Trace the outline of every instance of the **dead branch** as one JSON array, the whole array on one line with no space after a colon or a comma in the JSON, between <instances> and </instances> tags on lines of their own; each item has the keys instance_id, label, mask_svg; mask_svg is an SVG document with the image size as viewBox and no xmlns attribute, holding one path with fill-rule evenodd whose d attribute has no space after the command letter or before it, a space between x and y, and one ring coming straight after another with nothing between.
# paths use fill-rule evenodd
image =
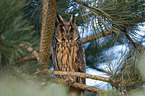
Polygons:
<instances>
[{"instance_id":1,"label":"dead branch","mask_svg":"<svg viewBox=\"0 0 145 96\"><path fill-rule=\"evenodd\" d=\"M34 48L28 47L28 46L23 44L19 44L19 46L24 47L28 50L27 51L31 52L35 57L37 60L38 62L39 60L39 56L38 52L33 49ZM26 59L25 58L25 60L26 60Z\"/></svg>"},{"instance_id":2,"label":"dead branch","mask_svg":"<svg viewBox=\"0 0 145 96\"><path fill-rule=\"evenodd\" d=\"M27 56L23 58L22 58L15 62L16 63L26 62L29 61L36 60L36 58L33 54L32 56Z\"/></svg>"}]
</instances>

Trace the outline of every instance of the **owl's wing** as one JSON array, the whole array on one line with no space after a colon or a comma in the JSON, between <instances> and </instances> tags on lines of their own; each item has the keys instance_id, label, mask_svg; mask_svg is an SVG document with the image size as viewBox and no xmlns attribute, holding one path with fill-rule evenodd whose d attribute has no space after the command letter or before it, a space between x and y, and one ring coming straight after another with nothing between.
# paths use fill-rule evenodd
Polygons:
<instances>
[{"instance_id":1,"label":"owl's wing","mask_svg":"<svg viewBox=\"0 0 145 96\"><path fill-rule=\"evenodd\" d=\"M78 71L79 72L87 73L86 72L86 61L85 52L83 46L83 44L80 38L77 42L78 42L77 45L78 43L77 47L78 45L77 57ZM86 82L85 78L78 78L78 82L85 84L85 80Z\"/></svg>"},{"instance_id":2,"label":"owl's wing","mask_svg":"<svg viewBox=\"0 0 145 96\"><path fill-rule=\"evenodd\" d=\"M57 42L55 38L54 43L52 53L52 58L53 66L55 70L59 70L57 62L57 53L56 50L57 52L56 46L57 48L56 44Z\"/></svg>"},{"instance_id":3,"label":"owl's wing","mask_svg":"<svg viewBox=\"0 0 145 96\"><path fill-rule=\"evenodd\" d=\"M83 44L80 38L78 41L78 46L77 57L78 71L81 72L85 73L86 71L86 62L85 51L83 47Z\"/></svg>"}]
</instances>

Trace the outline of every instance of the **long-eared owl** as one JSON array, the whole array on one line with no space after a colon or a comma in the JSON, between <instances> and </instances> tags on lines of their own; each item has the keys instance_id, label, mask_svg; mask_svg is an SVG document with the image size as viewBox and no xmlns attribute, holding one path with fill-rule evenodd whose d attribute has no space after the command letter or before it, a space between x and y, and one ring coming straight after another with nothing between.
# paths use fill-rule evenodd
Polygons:
<instances>
[{"instance_id":1,"label":"long-eared owl","mask_svg":"<svg viewBox=\"0 0 145 96\"><path fill-rule=\"evenodd\" d=\"M65 22L63 18L59 15L57 17L57 22L59 23L57 27L54 39L53 54L53 62L54 68L55 70L66 71L77 72L81 72L85 73L86 71L86 67L85 54L83 46L83 44L79 35L78 30L76 24L75 25L76 20L74 15L71 15L70 21L69 22ZM73 82L76 82L85 84L85 79L83 78L67 76L59 76L62 78L66 80L73 80ZM79 96L83 93L82 91L77 89L77 90L74 88L73 88L70 89L72 95L73 93L73 91L78 91L77 96Z\"/></svg>"}]
</instances>

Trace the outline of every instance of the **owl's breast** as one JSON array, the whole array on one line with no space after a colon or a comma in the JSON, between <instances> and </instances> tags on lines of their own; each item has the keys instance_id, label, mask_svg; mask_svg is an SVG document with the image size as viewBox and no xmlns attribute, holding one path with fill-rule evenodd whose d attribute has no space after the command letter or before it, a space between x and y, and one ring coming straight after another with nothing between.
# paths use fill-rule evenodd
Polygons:
<instances>
[{"instance_id":1,"label":"owl's breast","mask_svg":"<svg viewBox=\"0 0 145 96\"><path fill-rule=\"evenodd\" d=\"M76 60L77 58L77 50L78 52L77 42L60 42L62 43L57 43L57 52L56 50L57 54L57 61L59 62L57 62L60 69L60 70L65 71L72 71L73 72L78 71L77 66Z\"/></svg>"}]
</instances>

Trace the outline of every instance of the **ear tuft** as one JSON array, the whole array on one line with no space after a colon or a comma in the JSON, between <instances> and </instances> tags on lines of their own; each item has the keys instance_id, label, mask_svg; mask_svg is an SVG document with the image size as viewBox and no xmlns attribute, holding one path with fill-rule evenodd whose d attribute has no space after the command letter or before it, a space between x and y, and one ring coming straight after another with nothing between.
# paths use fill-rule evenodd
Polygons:
<instances>
[{"instance_id":1,"label":"ear tuft","mask_svg":"<svg viewBox=\"0 0 145 96\"><path fill-rule=\"evenodd\" d=\"M57 22L63 24L64 22L62 17L58 14L57 17Z\"/></svg>"},{"instance_id":2,"label":"ear tuft","mask_svg":"<svg viewBox=\"0 0 145 96\"><path fill-rule=\"evenodd\" d=\"M76 20L75 15L72 14L70 20L70 22L75 23L76 23Z\"/></svg>"}]
</instances>

